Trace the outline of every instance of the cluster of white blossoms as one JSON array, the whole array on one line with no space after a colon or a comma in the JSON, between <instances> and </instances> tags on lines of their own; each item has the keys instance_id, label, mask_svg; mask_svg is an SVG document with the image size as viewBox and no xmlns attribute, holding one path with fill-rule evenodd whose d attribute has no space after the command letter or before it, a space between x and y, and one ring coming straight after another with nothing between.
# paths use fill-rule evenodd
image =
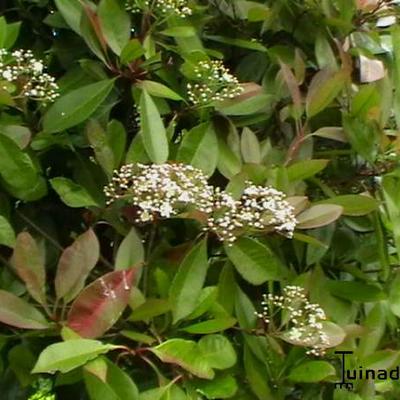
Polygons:
<instances>
[{"instance_id":1,"label":"cluster of white blossoms","mask_svg":"<svg viewBox=\"0 0 400 400\"><path fill-rule=\"evenodd\" d=\"M273 188L254 185L250 182L246 182L246 186L240 199L236 200L229 194L217 189L214 198L213 213L208 220L208 229L216 234L221 241L225 242L229 245L236 241L237 237L245 232L250 233L274 231L282 233L291 239L297 222L294 213L294 209L285 199L285 194Z\"/></svg>"},{"instance_id":2,"label":"cluster of white blossoms","mask_svg":"<svg viewBox=\"0 0 400 400\"><path fill-rule=\"evenodd\" d=\"M54 101L59 95L58 90L58 86L55 82L55 78L44 72L45 67L42 61L35 58L31 50L16 50L11 53L5 49L0 49L0 79L12 83L16 88L18 97L26 97L36 101L50 102Z\"/></svg>"},{"instance_id":3,"label":"cluster of white blossoms","mask_svg":"<svg viewBox=\"0 0 400 400\"><path fill-rule=\"evenodd\" d=\"M177 164L146 165L138 163L125 165L115 172L110 184L105 187L104 191L108 200L108 205L119 199L139 208L137 222L147 222L152 221L156 218L169 218L185 211L196 210L206 214L207 222L203 230L213 232L222 242L232 245L238 237L246 233L255 233L277 231L291 238L297 222L294 213L294 209L285 199L284 193L269 187L257 186L248 181L241 196L237 201L228 193L217 187L215 188L207 183L207 178L202 171L189 165Z\"/></svg>"},{"instance_id":4,"label":"cluster of white blossoms","mask_svg":"<svg viewBox=\"0 0 400 400\"><path fill-rule=\"evenodd\" d=\"M147 8L151 8L155 10L154 11L159 13L164 16L175 15L184 18L188 16L192 15L192 10L189 6L188 0L142 0L142 5ZM132 12L136 12L140 11L139 5L131 0L126 1L126 9Z\"/></svg>"},{"instance_id":5,"label":"cluster of white blossoms","mask_svg":"<svg viewBox=\"0 0 400 400\"><path fill-rule=\"evenodd\" d=\"M211 61L200 61L194 69L198 83L188 83L187 88L189 100L195 105L206 105L215 102L219 102L227 99L231 99L241 94L244 90L237 78L230 73L228 69L224 66L222 61L216 60Z\"/></svg>"},{"instance_id":6,"label":"cluster of white blossoms","mask_svg":"<svg viewBox=\"0 0 400 400\"><path fill-rule=\"evenodd\" d=\"M324 333L322 322L326 320L326 316L324 310L317 304L310 303L303 288L296 286L286 286L281 296L269 294L263 296L262 307L262 311L256 314L258 317L263 319L266 324L270 324L273 317L271 314L275 315L281 312L281 321L283 326L280 331L281 336L291 343L301 346L310 348L306 354L317 356L323 356L329 346L328 336Z\"/></svg>"},{"instance_id":7,"label":"cluster of white blossoms","mask_svg":"<svg viewBox=\"0 0 400 400\"><path fill-rule=\"evenodd\" d=\"M199 170L189 165L177 164L146 165L138 163L125 165L120 170L115 172L111 182L104 190L109 204L118 199L124 199L139 209L137 222L144 222L153 221L157 218L169 218L192 208L205 213L211 213L213 193L212 187L208 185L206 176Z\"/></svg>"}]
</instances>

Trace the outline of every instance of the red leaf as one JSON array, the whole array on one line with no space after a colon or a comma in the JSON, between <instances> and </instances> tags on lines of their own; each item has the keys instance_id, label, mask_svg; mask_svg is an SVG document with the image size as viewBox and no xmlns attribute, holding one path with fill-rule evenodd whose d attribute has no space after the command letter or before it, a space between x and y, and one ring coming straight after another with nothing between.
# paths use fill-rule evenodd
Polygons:
<instances>
[{"instance_id":1,"label":"red leaf","mask_svg":"<svg viewBox=\"0 0 400 400\"><path fill-rule=\"evenodd\" d=\"M68 318L67 325L82 337L87 338L96 338L101 336L114 325L124 310L128 302L134 276L137 270L135 269L128 269L109 273L101 277L85 288L74 302L69 313Z\"/></svg>"},{"instance_id":2,"label":"red leaf","mask_svg":"<svg viewBox=\"0 0 400 400\"><path fill-rule=\"evenodd\" d=\"M13 264L18 275L25 284L30 295L38 302L43 305L46 303L45 286L45 273L44 258L33 237L27 232L22 232L17 237L13 257Z\"/></svg>"},{"instance_id":3,"label":"red leaf","mask_svg":"<svg viewBox=\"0 0 400 400\"><path fill-rule=\"evenodd\" d=\"M81 235L67 248L63 252L59 260L55 282L55 286L57 299L64 298L65 303L73 300L83 288L87 277L98 261L100 253L100 248L98 240L92 229L90 229Z\"/></svg>"}]
</instances>

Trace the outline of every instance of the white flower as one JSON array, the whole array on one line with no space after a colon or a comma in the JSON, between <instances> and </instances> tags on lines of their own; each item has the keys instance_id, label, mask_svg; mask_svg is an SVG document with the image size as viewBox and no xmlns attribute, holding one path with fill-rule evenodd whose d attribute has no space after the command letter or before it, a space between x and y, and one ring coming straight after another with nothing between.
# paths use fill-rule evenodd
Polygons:
<instances>
[{"instance_id":1,"label":"white flower","mask_svg":"<svg viewBox=\"0 0 400 400\"><path fill-rule=\"evenodd\" d=\"M28 50L14 50L11 54L5 49L0 49L0 75L6 80L10 82L17 83L16 87L21 88L17 95L26 97L37 101L50 102L54 101L58 96L58 87L53 77L48 74L43 72L44 68L43 62L34 58L32 51Z\"/></svg>"},{"instance_id":2,"label":"white flower","mask_svg":"<svg viewBox=\"0 0 400 400\"><path fill-rule=\"evenodd\" d=\"M222 61L216 60L212 61L200 61L195 67L194 71L196 78L199 82L193 85L189 83L187 85L187 89L189 100L196 105L205 105L214 102L219 102L236 96L242 93L243 89L240 85L238 79L230 73L228 69L223 65Z\"/></svg>"},{"instance_id":3,"label":"white flower","mask_svg":"<svg viewBox=\"0 0 400 400\"><path fill-rule=\"evenodd\" d=\"M42 63L38 61L34 61L36 62L33 62L32 67L33 71L39 74L40 73L42 72L44 67Z\"/></svg>"},{"instance_id":4,"label":"white flower","mask_svg":"<svg viewBox=\"0 0 400 400\"><path fill-rule=\"evenodd\" d=\"M241 197L237 201L230 195L224 192L216 192L214 203L214 214L209 218L208 225L210 230L217 234L220 240L231 244L236 240L238 236L246 232L259 231L276 231L281 233L288 237L292 237L297 221L294 214L294 209L285 199L284 193L280 192L273 188L253 185L251 182L246 182L246 186Z\"/></svg>"},{"instance_id":5,"label":"white flower","mask_svg":"<svg viewBox=\"0 0 400 400\"><path fill-rule=\"evenodd\" d=\"M205 213L211 213L213 190L208 184L205 175L199 170L189 165L178 164L145 165L140 163L124 165L120 170L115 172L110 184L104 188L105 193L109 200L108 205L119 199L124 199L130 204L139 208L137 222L144 222L153 221L157 216L161 218L169 218L189 209L195 209Z\"/></svg>"},{"instance_id":6,"label":"white flower","mask_svg":"<svg viewBox=\"0 0 400 400\"><path fill-rule=\"evenodd\" d=\"M2 77L8 81L12 81L13 79L13 75L11 71L12 70L6 70L2 73Z\"/></svg>"},{"instance_id":7,"label":"white flower","mask_svg":"<svg viewBox=\"0 0 400 400\"><path fill-rule=\"evenodd\" d=\"M317 304L310 303L303 288L296 286L286 286L281 296L269 294L263 295L262 308L262 312L256 314L259 318L263 319L266 324L269 324L272 318L269 311L269 307L273 308L274 316L285 313L285 317L281 320L280 327L280 332L274 333L293 344L300 346L308 347L309 349L306 353L310 355L319 356L323 356L329 346L329 339L323 330L323 322L326 318L325 314L322 308Z\"/></svg>"}]
</instances>

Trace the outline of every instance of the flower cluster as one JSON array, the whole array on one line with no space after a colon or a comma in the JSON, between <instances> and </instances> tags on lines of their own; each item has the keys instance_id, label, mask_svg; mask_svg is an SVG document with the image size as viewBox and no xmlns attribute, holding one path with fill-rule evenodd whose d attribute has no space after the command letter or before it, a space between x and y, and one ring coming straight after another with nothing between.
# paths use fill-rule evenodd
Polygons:
<instances>
[{"instance_id":1,"label":"flower cluster","mask_svg":"<svg viewBox=\"0 0 400 400\"><path fill-rule=\"evenodd\" d=\"M297 222L294 213L293 207L286 201L283 193L272 188L253 185L251 182L247 182L241 197L238 201L225 191L208 185L206 176L199 170L189 165L179 164L145 165L140 163L125 165L119 170L115 172L111 182L104 190L110 204L119 199L123 199L139 209L137 222L145 222L152 221L156 218L169 218L187 210L197 210L207 215L207 223L203 230L215 233L221 241L231 245L241 234L275 231L282 233L291 238Z\"/></svg>"},{"instance_id":2,"label":"flower cluster","mask_svg":"<svg viewBox=\"0 0 400 400\"><path fill-rule=\"evenodd\" d=\"M238 79L230 73L228 69L223 65L222 61L216 60L212 61L200 61L196 66L194 70L198 83L192 84L188 82L187 87L189 100L195 105L205 105L214 102L218 102L235 97L243 92L243 88L239 83Z\"/></svg>"},{"instance_id":3,"label":"flower cluster","mask_svg":"<svg viewBox=\"0 0 400 400\"><path fill-rule=\"evenodd\" d=\"M164 16L175 15L184 18L188 16L192 15L192 10L189 6L188 0L144 0L143 5L148 8L152 7L157 12ZM131 0L126 1L126 10L133 12L138 12L140 7Z\"/></svg>"},{"instance_id":4,"label":"flower cluster","mask_svg":"<svg viewBox=\"0 0 400 400\"><path fill-rule=\"evenodd\" d=\"M286 286L281 296L269 294L263 295L262 308L261 313L256 313L258 317L263 319L266 324L270 324L273 317L281 311L281 327L280 336L285 340L293 344L310 348L306 353L310 355L323 356L329 346L329 341L327 336L324 332L322 323L326 318L324 311L319 305L310 303L303 288L296 286Z\"/></svg>"},{"instance_id":5,"label":"flower cluster","mask_svg":"<svg viewBox=\"0 0 400 400\"><path fill-rule=\"evenodd\" d=\"M193 208L205 213L211 213L213 189L208 185L206 176L199 170L189 165L179 164L145 165L140 163L125 165L115 173L110 184L105 189L105 193L109 200L108 205L118 199L125 199L131 204L139 208L137 222L144 222L153 221L155 217L168 218L176 215L183 211Z\"/></svg>"},{"instance_id":6,"label":"flower cluster","mask_svg":"<svg viewBox=\"0 0 400 400\"><path fill-rule=\"evenodd\" d=\"M34 100L46 102L52 102L59 96L58 91L58 86L55 82L55 78L44 72L45 67L42 61L35 58L33 54L30 50L16 50L11 53L4 49L0 49L0 80L4 80L15 85L18 91L18 96L22 97L26 97Z\"/></svg>"},{"instance_id":7,"label":"flower cluster","mask_svg":"<svg viewBox=\"0 0 400 400\"><path fill-rule=\"evenodd\" d=\"M234 199L228 193L217 190L214 199L213 213L208 220L208 229L217 234L221 241L232 244L242 232L273 231L277 231L282 233L291 238L297 222L294 213L294 209L285 199L285 195L281 192L273 188L253 185L251 182L246 182L246 186L239 200Z\"/></svg>"}]
</instances>

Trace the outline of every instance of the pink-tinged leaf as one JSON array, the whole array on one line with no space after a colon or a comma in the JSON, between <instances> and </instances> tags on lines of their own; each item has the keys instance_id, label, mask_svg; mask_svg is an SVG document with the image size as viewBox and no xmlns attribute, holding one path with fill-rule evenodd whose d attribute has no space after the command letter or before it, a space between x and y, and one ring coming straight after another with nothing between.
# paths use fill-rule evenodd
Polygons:
<instances>
[{"instance_id":1,"label":"pink-tinged leaf","mask_svg":"<svg viewBox=\"0 0 400 400\"><path fill-rule=\"evenodd\" d=\"M13 256L13 265L18 275L26 285L28 291L32 297L34 299L38 302L43 305L46 303L45 287L45 282L46 278L45 274L44 255L38 247L33 237L27 232L22 232L17 236Z\"/></svg>"},{"instance_id":2,"label":"pink-tinged leaf","mask_svg":"<svg viewBox=\"0 0 400 400\"><path fill-rule=\"evenodd\" d=\"M98 279L84 289L72 305L68 318L67 325L82 337L87 338L96 338L101 336L109 329L113 326L120 316L128 303L133 280L137 269L128 269L109 273Z\"/></svg>"},{"instance_id":3,"label":"pink-tinged leaf","mask_svg":"<svg viewBox=\"0 0 400 400\"><path fill-rule=\"evenodd\" d=\"M89 229L75 240L73 244L64 250L59 260L57 272L55 280L55 286L57 299L63 298L66 303L73 300L84 287L85 281L91 271L97 263L100 255L100 248L98 240L92 229Z\"/></svg>"},{"instance_id":4,"label":"pink-tinged leaf","mask_svg":"<svg viewBox=\"0 0 400 400\"><path fill-rule=\"evenodd\" d=\"M0 322L4 323L11 326L26 329L45 329L49 328L49 324L45 318L35 307L13 294L3 290L0 290Z\"/></svg>"}]
</instances>

